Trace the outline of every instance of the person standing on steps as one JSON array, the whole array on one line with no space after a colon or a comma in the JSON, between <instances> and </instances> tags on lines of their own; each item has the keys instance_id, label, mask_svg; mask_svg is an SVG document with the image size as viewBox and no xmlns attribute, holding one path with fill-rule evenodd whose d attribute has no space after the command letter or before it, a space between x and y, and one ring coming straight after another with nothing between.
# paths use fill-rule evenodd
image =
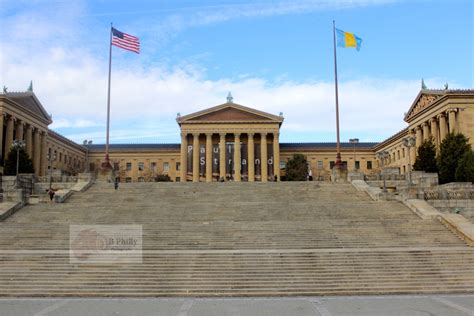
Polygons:
<instances>
[{"instance_id":1,"label":"person standing on steps","mask_svg":"<svg viewBox=\"0 0 474 316\"><path fill-rule=\"evenodd\" d=\"M114 182L114 189L117 190L119 185L118 177L115 177Z\"/></svg>"},{"instance_id":2,"label":"person standing on steps","mask_svg":"<svg viewBox=\"0 0 474 316\"><path fill-rule=\"evenodd\" d=\"M48 194L50 199L50 203L51 203L55 202L53 201L55 194L55 190L51 188L47 190L47 194Z\"/></svg>"}]
</instances>

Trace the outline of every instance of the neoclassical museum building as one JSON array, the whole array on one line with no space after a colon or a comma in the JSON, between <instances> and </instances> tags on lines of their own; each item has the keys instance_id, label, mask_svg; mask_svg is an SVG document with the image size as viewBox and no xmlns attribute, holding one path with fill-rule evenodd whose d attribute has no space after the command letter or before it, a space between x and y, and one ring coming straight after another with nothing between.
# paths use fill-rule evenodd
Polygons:
<instances>
[{"instance_id":1,"label":"neoclassical museum building","mask_svg":"<svg viewBox=\"0 0 474 316\"><path fill-rule=\"evenodd\" d=\"M176 120L181 130L181 144L110 144L109 149L110 158L121 182L139 182L152 181L157 175L168 175L172 181L210 182L215 181L276 181L284 174L285 164L295 153L303 154L307 159L313 178L317 180L329 180L336 156L336 143L280 143L280 128L284 121L283 116L267 113L235 103L229 95L226 103L183 116L178 116ZM422 89L415 98L404 118L406 128L380 143L344 142L340 145L341 156L349 171L357 170L367 175L379 172L381 166L398 168L401 174L408 172L416 157L416 148L425 140L432 137L438 149L441 142L449 132L461 132L469 138L474 147L474 90L436 90ZM98 172L105 155L105 144L78 144L48 128L53 121L33 91L21 92L4 92L0 97L1 124L0 171L3 172L3 166L6 156L15 140L23 140L27 154L32 158L36 176L45 176L51 171L73 174L87 170ZM406 147L403 140L411 136L415 141L415 146ZM385 154L382 163L380 152Z\"/></svg>"}]
</instances>

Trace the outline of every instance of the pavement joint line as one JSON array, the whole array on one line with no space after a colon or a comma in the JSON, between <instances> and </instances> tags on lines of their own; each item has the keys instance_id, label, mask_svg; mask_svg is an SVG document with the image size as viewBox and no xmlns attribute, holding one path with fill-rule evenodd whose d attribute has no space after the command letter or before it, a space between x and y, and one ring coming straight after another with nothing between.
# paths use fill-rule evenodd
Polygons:
<instances>
[{"instance_id":1,"label":"pavement joint line","mask_svg":"<svg viewBox=\"0 0 474 316\"><path fill-rule=\"evenodd\" d=\"M178 316L187 316L189 311L194 303L194 300L192 299L186 299L182 305L177 315Z\"/></svg>"},{"instance_id":2,"label":"pavement joint line","mask_svg":"<svg viewBox=\"0 0 474 316\"><path fill-rule=\"evenodd\" d=\"M308 249L214 249L192 250L140 250L144 254L248 254L263 254L286 253L343 253L352 252L356 253L361 252L389 252L412 251L447 251L472 250L472 248L465 246L461 246L457 247L399 247L349 248L324 248L318 249L314 248ZM0 254L52 254L70 254L70 250L0 250Z\"/></svg>"},{"instance_id":3,"label":"pavement joint line","mask_svg":"<svg viewBox=\"0 0 474 316\"><path fill-rule=\"evenodd\" d=\"M442 297L432 297L431 299L441 303L455 309L459 311L468 314L466 315L474 316L474 311L467 308L451 301Z\"/></svg>"},{"instance_id":4,"label":"pavement joint line","mask_svg":"<svg viewBox=\"0 0 474 316\"><path fill-rule=\"evenodd\" d=\"M57 302L53 304L34 314L34 316L42 316L46 315L55 310L69 303L69 299L65 299L63 300L57 301Z\"/></svg>"},{"instance_id":5,"label":"pavement joint line","mask_svg":"<svg viewBox=\"0 0 474 316\"><path fill-rule=\"evenodd\" d=\"M326 308L321 301L321 300L312 298L308 300L320 315L321 316L332 316L332 315Z\"/></svg>"}]
</instances>

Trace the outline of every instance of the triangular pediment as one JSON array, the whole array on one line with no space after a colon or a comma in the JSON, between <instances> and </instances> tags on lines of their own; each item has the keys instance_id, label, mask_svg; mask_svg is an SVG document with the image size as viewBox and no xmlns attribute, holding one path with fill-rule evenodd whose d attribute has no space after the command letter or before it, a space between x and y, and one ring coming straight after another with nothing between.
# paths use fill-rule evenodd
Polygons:
<instances>
[{"instance_id":1,"label":"triangular pediment","mask_svg":"<svg viewBox=\"0 0 474 316\"><path fill-rule=\"evenodd\" d=\"M435 90L422 90L415 99L409 110L406 114L404 120L408 122L411 118L415 116L419 113L428 108L440 98L445 94L441 91Z\"/></svg>"},{"instance_id":2,"label":"triangular pediment","mask_svg":"<svg viewBox=\"0 0 474 316\"><path fill-rule=\"evenodd\" d=\"M52 122L50 115L49 115L33 92L10 92L6 94L7 98L13 101L17 104L28 111L30 111L49 124Z\"/></svg>"},{"instance_id":3,"label":"triangular pediment","mask_svg":"<svg viewBox=\"0 0 474 316\"><path fill-rule=\"evenodd\" d=\"M186 123L206 123L249 122L269 122L280 123L284 120L282 116L278 116L233 103L226 103L221 105L220 105L197 112L178 118L177 120L179 124Z\"/></svg>"}]
</instances>

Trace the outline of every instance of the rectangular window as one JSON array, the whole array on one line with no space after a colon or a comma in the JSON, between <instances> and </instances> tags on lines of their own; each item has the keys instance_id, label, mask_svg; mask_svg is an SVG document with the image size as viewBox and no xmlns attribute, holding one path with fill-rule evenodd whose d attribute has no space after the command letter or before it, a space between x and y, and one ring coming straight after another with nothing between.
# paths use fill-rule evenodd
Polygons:
<instances>
[{"instance_id":1,"label":"rectangular window","mask_svg":"<svg viewBox=\"0 0 474 316\"><path fill-rule=\"evenodd\" d=\"M323 161L318 161L317 164L317 169L318 169L322 170L323 168Z\"/></svg>"},{"instance_id":2,"label":"rectangular window","mask_svg":"<svg viewBox=\"0 0 474 316\"><path fill-rule=\"evenodd\" d=\"M163 165L163 172L165 173L169 172L169 162L164 162Z\"/></svg>"},{"instance_id":3,"label":"rectangular window","mask_svg":"<svg viewBox=\"0 0 474 316\"><path fill-rule=\"evenodd\" d=\"M139 162L138 165L138 171L143 171L144 169L144 163L143 162Z\"/></svg>"},{"instance_id":4,"label":"rectangular window","mask_svg":"<svg viewBox=\"0 0 474 316\"><path fill-rule=\"evenodd\" d=\"M126 177L125 181L126 179L126 183L131 183L132 182L132 178L130 177Z\"/></svg>"},{"instance_id":5,"label":"rectangular window","mask_svg":"<svg viewBox=\"0 0 474 316\"><path fill-rule=\"evenodd\" d=\"M131 171L132 169L132 163L131 162L127 162L126 165L126 171Z\"/></svg>"},{"instance_id":6,"label":"rectangular window","mask_svg":"<svg viewBox=\"0 0 474 316\"><path fill-rule=\"evenodd\" d=\"M402 155L404 159L405 157L405 148L402 148Z\"/></svg>"},{"instance_id":7,"label":"rectangular window","mask_svg":"<svg viewBox=\"0 0 474 316\"><path fill-rule=\"evenodd\" d=\"M176 162L176 171L180 171L181 167L181 163L180 162Z\"/></svg>"},{"instance_id":8,"label":"rectangular window","mask_svg":"<svg viewBox=\"0 0 474 316\"><path fill-rule=\"evenodd\" d=\"M360 169L360 161L356 161L355 163L355 167L356 169Z\"/></svg>"},{"instance_id":9,"label":"rectangular window","mask_svg":"<svg viewBox=\"0 0 474 316\"><path fill-rule=\"evenodd\" d=\"M286 162L284 161L280 161L280 170L284 170L286 167Z\"/></svg>"},{"instance_id":10,"label":"rectangular window","mask_svg":"<svg viewBox=\"0 0 474 316\"><path fill-rule=\"evenodd\" d=\"M151 168L152 172L156 172L156 166L157 166L156 162L152 162L151 164Z\"/></svg>"},{"instance_id":11,"label":"rectangular window","mask_svg":"<svg viewBox=\"0 0 474 316\"><path fill-rule=\"evenodd\" d=\"M400 160L400 151L398 150L397 152L398 160Z\"/></svg>"},{"instance_id":12,"label":"rectangular window","mask_svg":"<svg viewBox=\"0 0 474 316\"><path fill-rule=\"evenodd\" d=\"M372 169L372 161L367 161L367 169L370 170Z\"/></svg>"}]
</instances>

